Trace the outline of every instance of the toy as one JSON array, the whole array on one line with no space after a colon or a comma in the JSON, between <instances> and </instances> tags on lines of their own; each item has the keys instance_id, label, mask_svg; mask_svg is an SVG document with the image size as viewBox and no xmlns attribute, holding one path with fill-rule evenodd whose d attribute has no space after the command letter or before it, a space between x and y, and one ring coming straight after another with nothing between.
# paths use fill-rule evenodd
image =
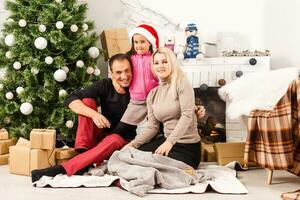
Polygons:
<instances>
[{"instance_id":1,"label":"toy","mask_svg":"<svg viewBox=\"0 0 300 200\"><path fill-rule=\"evenodd\" d=\"M171 36L167 36L166 38L165 36L165 47L171 49L174 53L175 43L175 38Z\"/></svg>"},{"instance_id":2,"label":"toy","mask_svg":"<svg viewBox=\"0 0 300 200\"><path fill-rule=\"evenodd\" d=\"M190 25L189 23L185 29L185 32L187 36L186 41L186 46L183 55L182 54L178 54L177 57L180 59L185 58L183 59L190 58L202 59L203 55L201 51L200 50L200 43L199 39L197 35L198 30L195 24L191 23Z\"/></svg>"}]
</instances>

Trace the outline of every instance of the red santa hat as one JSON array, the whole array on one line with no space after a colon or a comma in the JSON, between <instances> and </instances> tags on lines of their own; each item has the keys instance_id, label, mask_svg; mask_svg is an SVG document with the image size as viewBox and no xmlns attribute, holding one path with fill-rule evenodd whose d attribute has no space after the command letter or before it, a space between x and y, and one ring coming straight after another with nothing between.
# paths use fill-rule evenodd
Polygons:
<instances>
[{"instance_id":1,"label":"red santa hat","mask_svg":"<svg viewBox=\"0 0 300 200\"><path fill-rule=\"evenodd\" d=\"M134 34L140 34L144 36L152 45L152 46L154 49L159 47L159 39L158 35L156 31L152 26L144 24L142 24L140 25L132 30L131 30L129 34L130 38L132 38Z\"/></svg>"}]
</instances>

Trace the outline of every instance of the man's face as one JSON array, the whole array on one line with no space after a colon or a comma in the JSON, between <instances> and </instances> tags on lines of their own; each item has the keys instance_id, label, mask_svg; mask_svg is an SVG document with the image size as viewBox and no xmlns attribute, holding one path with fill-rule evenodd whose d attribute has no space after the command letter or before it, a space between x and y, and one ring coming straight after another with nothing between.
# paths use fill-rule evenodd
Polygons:
<instances>
[{"instance_id":1,"label":"man's face","mask_svg":"<svg viewBox=\"0 0 300 200\"><path fill-rule=\"evenodd\" d=\"M112 70L111 78L117 82L120 86L125 87L129 87L130 84L132 79L132 75L131 66L128 60L123 60L119 61L118 60L114 61L111 68Z\"/></svg>"}]
</instances>

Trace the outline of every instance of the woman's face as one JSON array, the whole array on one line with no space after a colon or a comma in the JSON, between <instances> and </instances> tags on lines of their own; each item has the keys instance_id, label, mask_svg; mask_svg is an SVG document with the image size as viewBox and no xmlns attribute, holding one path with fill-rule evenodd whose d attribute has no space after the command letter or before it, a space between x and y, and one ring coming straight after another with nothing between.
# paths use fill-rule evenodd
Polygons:
<instances>
[{"instance_id":1,"label":"woman's face","mask_svg":"<svg viewBox=\"0 0 300 200\"><path fill-rule=\"evenodd\" d=\"M154 72L159 79L166 79L170 76L171 72L171 65L168 61L166 55L163 53L156 53L153 59L153 68Z\"/></svg>"}]
</instances>

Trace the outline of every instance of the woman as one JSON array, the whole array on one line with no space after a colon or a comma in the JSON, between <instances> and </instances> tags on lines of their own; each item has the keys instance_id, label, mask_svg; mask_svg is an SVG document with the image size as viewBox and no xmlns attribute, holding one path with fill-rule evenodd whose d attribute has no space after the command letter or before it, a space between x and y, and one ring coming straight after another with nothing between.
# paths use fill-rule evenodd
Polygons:
<instances>
[{"instance_id":1,"label":"woman","mask_svg":"<svg viewBox=\"0 0 300 200\"><path fill-rule=\"evenodd\" d=\"M135 137L136 138L124 147L126 148L133 147L145 151L151 151L158 154L164 155L183 162L195 168L198 167L200 160L200 137L197 128L197 120L195 112L195 99L193 89L184 73L182 71L173 52L166 48L158 48L153 54L151 59L152 69L159 80L159 86L151 90L147 98L148 126L143 132ZM163 137L153 139L159 131L159 124L162 122L164 135Z\"/></svg>"}]
</instances>

